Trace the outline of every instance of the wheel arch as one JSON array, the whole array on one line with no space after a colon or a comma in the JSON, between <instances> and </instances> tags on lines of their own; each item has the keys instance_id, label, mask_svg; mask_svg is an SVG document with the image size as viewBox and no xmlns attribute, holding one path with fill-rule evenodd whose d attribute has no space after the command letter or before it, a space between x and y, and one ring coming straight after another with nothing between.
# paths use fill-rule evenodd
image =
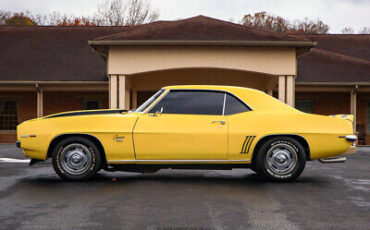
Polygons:
<instances>
[{"instance_id":1,"label":"wheel arch","mask_svg":"<svg viewBox=\"0 0 370 230\"><path fill-rule=\"evenodd\" d=\"M299 142L305 150L306 160L310 160L310 148L308 143L306 139L303 137L299 135L295 134L272 134L270 135L266 135L259 139L253 151L252 162L250 163L254 164L256 158L259 150L261 147L263 143L272 138L277 137L289 137L293 138Z\"/></svg>"},{"instance_id":2,"label":"wheel arch","mask_svg":"<svg viewBox=\"0 0 370 230\"><path fill-rule=\"evenodd\" d=\"M65 133L67 134L62 134L55 136L51 142L50 142L47 153L47 158L50 158L52 155L54 149L60 141L70 137L82 137L87 139L93 142L99 150L104 166L107 164L106 156L104 148L100 140L96 137L90 134L80 133Z\"/></svg>"}]
</instances>

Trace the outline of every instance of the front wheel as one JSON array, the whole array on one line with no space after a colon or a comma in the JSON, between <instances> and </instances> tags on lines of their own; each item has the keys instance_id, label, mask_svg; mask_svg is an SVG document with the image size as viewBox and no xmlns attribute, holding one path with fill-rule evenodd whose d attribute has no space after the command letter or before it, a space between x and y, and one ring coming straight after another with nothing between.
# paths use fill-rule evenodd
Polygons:
<instances>
[{"instance_id":1,"label":"front wheel","mask_svg":"<svg viewBox=\"0 0 370 230\"><path fill-rule=\"evenodd\" d=\"M101 159L99 151L95 144L91 141L85 138L81 137L70 137L61 141L56 147L53 152L52 159L54 169L59 176L63 179L72 180L86 180L90 178L96 174L100 167Z\"/></svg>"},{"instance_id":2,"label":"front wheel","mask_svg":"<svg viewBox=\"0 0 370 230\"><path fill-rule=\"evenodd\" d=\"M292 181L300 175L304 169L306 160L305 153L304 149L300 143L294 139L290 137L275 137L266 141L259 150L257 155L256 162L257 171L269 179L280 182L285 182Z\"/></svg>"}]
</instances>

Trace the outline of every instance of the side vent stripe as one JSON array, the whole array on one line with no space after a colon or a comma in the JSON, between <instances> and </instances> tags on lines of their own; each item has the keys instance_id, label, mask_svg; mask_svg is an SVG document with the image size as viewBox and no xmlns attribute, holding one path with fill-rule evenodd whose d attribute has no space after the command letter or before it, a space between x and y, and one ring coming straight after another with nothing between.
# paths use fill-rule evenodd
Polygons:
<instances>
[{"instance_id":1,"label":"side vent stripe","mask_svg":"<svg viewBox=\"0 0 370 230\"><path fill-rule=\"evenodd\" d=\"M248 147L250 142L251 142L252 137L250 135L247 142L247 143L244 149L243 153L246 153L247 147Z\"/></svg>"},{"instance_id":2,"label":"side vent stripe","mask_svg":"<svg viewBox=\"0 0 370 230\"><path fill-rule=\"evenodd\" d=\"M241 153L245 152L244 151L244 149L247 139L249 139L249 135L248 137L247 135L244 141L242 146L240 154Z\"/></svg>"},{"instance_id":3,"label":"side vent stripe","mask_svg":"<svg viewBox=\"0 0 370 230\"><path fill-rule=\"evenodd\" d=\"M246 137L243 143L241 151L241 154L244 154L249 153L250 148L256 136L246 136Z\"/></svg>"},{"instance_id":4,"label":"side vent stripe","mask_svg":"<svg viewBox=\"0 0 370 230\"><path fill-rule=\"evenodd\" d=\"M248 154L251 146L251 145L255 138L255 136L252 136L250 143L249 143L247 152Z\"/></svg>"}]
</instances>

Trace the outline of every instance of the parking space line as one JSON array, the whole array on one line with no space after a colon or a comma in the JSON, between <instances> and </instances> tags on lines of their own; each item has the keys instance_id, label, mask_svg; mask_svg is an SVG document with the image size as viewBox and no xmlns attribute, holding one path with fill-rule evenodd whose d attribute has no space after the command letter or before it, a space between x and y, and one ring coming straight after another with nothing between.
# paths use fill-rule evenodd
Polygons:
<instances>
[{"instance_id":1,"label":"parking space line","mask_svg":"<svg viewBox=\"0 0 370 230\"><path fill-rule=\"evenodd\" d=\"M5 163L28 163L31 161L28 159L21 159L5 158L0 158L0 162Z\"/></svg>"}]
</instances>

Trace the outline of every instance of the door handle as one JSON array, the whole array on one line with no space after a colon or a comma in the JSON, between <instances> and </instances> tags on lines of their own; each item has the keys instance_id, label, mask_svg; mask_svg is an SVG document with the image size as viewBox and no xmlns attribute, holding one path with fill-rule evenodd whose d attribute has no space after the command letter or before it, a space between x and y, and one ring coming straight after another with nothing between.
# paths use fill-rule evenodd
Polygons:
<instances>
[{"instance_id":1,"label":"door handle","mask_svg":"<svg viewBox=\"0 0 370 230\"><path fill-rule=\"evenodd\" d=\"M222 120L218 120L210 122L213 123L221 123L222 125L226 124L226 122Z\"/></svg>"}]
</instances>

